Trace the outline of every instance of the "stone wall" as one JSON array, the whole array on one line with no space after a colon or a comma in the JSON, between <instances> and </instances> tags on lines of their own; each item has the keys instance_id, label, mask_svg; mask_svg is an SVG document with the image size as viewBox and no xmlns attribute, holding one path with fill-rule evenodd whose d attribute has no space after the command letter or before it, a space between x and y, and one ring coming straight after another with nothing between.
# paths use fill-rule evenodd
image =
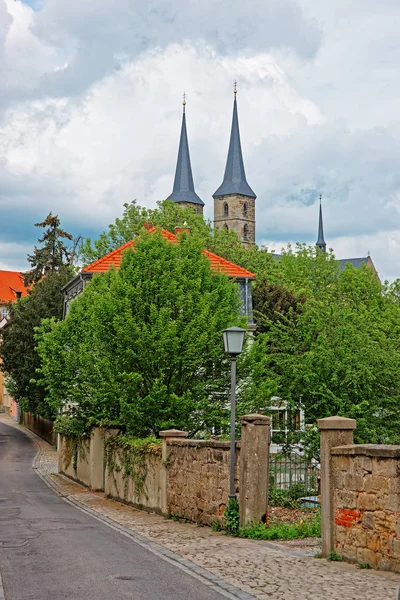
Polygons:
<instances>
[{"instance_id":1,"label":"stone wall","mask_svg":"<svg viewBox=\"0 0 400 600\"><path fill-rule=\"evenodd\" d=\"M171 514L197 522L201 522L210 525L213 521L222 519L225 510L229 492L230 460L230 442L218 441L183 440L177 439L168 442L167 474L167 511ZM236 443L236 491L239 492L239 460L240 444Z\"/></svg>"},{"instance_id":2,"label":"stone wall","mask_svg":"<svg viewBox=\"0 0 400 600\"><path fill-rule=\"evenodd\" d=\"M56 445L56 435L53 430L54 424L53 420L46 419L42 417L34 415L28 412L22 412L22 421L23 425L29 429L37 435L52 445Z\"/></svg>"},{"instance_id":3,"label":"stone wall","mask_svg":"<svg viewBox=\"0 0 400 600\"><path fill-rule=\"evenodd\" d=\"M95 491L104 491L104 485L105 474L104 463L104 438L108 435L115 433L111 430L107 431L101 428L94 428L91 433L90 437L78 440L64 436L58 435L57 445L58 451L58 472L63 474Z\"/></svg>"},{"instance_id":4,"label":"stone wall","mask_svg":"<svg viewBox=\"0 0 400 600\"><path fill-rule=\"evenodd\" d=\"M59 472L95 490L103 490L106 495L128 503L140 508L166 515L171 514L208 525L217 520L222 520L229 494L230 442L210 440L188 440L186 432L171 430L160 432L162 446L149 449L145 456L145 464L125 464L126 456L118 449L113 451L112 462L105 460L105 437L116 433L95 428L88 439L77 444L70 439L59 436L58 446ZM242 523L261 520L267 510L270 417L256 414L242 417L242 443L236 443L236 491L239 501Z\"/></svg>"},{"instance_id":5,"label":"stone wall","mask_svg":"<svg viewBox=\"0 0 400 600\"><path fill-rule=\"evenodd\" d=\"M400 446L370 445L347 445L331 449L334 523L333 532L335 551L345 559L353 562L364 563L376 568L400 572L400 498Z\"/></svg>"},{"instance_id":6,"label":"stone wall","mask_svg":"<svg viewBox=\"0 0 400 600\"><path fill-rule=\"evenodd\" d=\"M162 491L162 466L161 445L158 452L153 451L145 456L145 465L132 476L126 477L124 476L122 456L116 453L115 460L116 467L111 470L106 467L105 474L105 484L104 491L106 496L114 498L133 505L140 508L154 512L161 513Z\"/></svg>"},{"instance_id":7,"label":"stone wall","mask_svg":"<svg viewBox=\"0 0 400 600\"><path fill-rule=\"evenodd\" d=\"M84 485L91 488L90 453L90 439L86 439L82 440L77 443L71 438L64 436L59 436L58 447L59 472Z\"/></svg>"}]
</instances>

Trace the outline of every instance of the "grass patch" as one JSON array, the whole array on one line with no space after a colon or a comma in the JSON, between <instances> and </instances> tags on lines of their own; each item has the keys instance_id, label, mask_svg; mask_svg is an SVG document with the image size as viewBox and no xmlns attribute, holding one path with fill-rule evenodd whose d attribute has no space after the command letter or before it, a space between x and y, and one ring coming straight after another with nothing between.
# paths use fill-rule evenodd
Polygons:
<instances>
[{"instance_id":1,"label":"grass patch","mask_svg":"<svg viewBox=\"0 0 400 600\"><path fill-rule=\"evenodd\" d=\"M214 520L211 525L211 528L213 532L219 532L223 530L224 529L222 525L218 520Z\"/></svg>"},{"instance_id":2,"label":"grass patch","mask_svg":"<svg viewBox=\"0 0 400 600\"><path fill-rule=\"evenodd\" d=\"M339 555L334 551L332 551L327 558L327 560L332 561L342 561L342 559L340 555Z\"/></svg>"},{"instance_id":3,"label":"grass patch","mask_svg":"<svg viewBox=\"0 0 400 600\"><path fill-rule=\"evenodd\" d=\"M261 540L285 540L300 539L310 537L320 537L321 533L321 520L319 511L312 513L309 518L308 514L305 518L293 523L279 522L271 522L267 525L260 523L253 523L239 529L239 537Z\"/></svg>"},{"instance_id":4,"label":"grass patch","mask_svg":"<svg viewBox=\"0 0 400 600\"><path fill-rule=\"evenodd\" d=\"M367 563L363 562L359 562L361 563L358 563L357 567L360 569L371 569L371 566Z\"/></svg>"}]
</instances>

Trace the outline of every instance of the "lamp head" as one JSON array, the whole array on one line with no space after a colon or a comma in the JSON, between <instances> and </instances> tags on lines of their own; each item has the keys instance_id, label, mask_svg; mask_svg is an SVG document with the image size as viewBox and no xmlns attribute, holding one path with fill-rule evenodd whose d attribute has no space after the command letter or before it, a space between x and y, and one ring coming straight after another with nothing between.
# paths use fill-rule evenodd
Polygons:
<instances>
[{"instance_id":1,"label":"lamp head","mask_svg":"<svg viewBox=\"0 0 400 600\"><path fill-rule=\"evenodd\" d=\"M222 332L223 334L225 352L231 356L231 357L235 357L241 353L243 349L244 340L246 332L246 330L242 328L238 327L231 327L226 329Z\"/></svg>"}]
</instances>

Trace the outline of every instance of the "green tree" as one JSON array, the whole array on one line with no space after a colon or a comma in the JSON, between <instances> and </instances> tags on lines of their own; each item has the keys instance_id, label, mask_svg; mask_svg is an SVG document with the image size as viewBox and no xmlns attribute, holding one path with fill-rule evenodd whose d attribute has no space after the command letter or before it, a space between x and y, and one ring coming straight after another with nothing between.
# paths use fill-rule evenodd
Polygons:
<instances>
[{"instance_id":1,"label":"green tree","mask_svg":"<svg viewBox=\"0 0 400 600\"><path fill-rule=\"evenodd\" d=\"M256 284L253 291L253 309L255 322L257 326L257 333L263 333L269 329L271 324L290 318L296 319L300 313L302 305L305 301L305 295L301 294L297 296L294 292L286 288L283 284L273 282L264 276L259 279Z\"/></svg>"},{"instance_id":2,"label":"green tree","mask_svg":"<svg viewBox=\"0 0 400 600\"><path fill-rule=\"evenodd\" d=\"M268 398L260 397L259 390L273 388L275 394L286 400L291 408L296 409L301 403L305 410L307 421L312 424L319 418L336 414L357 419L357 440L368 442L398 442L400 386L398 376L400 365L399 339L400 307L393 299L396 294L396 286L386 289L382 287L374 272L367 267L356 269L349 265L340 275L332 258L301 248L297 252L286 256L280 266L282 277L293 290L306 296L295 319L289 313L276 320L270 319L268 327L257 336L251 351L255 364L254 375L247 388L248 399L254 404L268 402Z\"/></svg>"},{"instance_id":3,"label":"green tree","mask_svg":"<svg viewBox=\"0 0 400 600\"><path fill-rule=\"evenodd\" d=\"M45 392L41 379L37 372L41 365L40 355L36 352L35 328L39 327L43 318L49 318L62 319L63 294L61 288L72 277L71 268L63 267L62 269L48 273L46 277L32 287L28 296L18 300L9 307L10 317L8 326L1 330L1 339L0 350L2 361L2 369L6 372L9 379L10 392L19 403L23 410L51 418L55 413L48 404L44 402Z\"/></svg>"},{"instance_id":4,"label":"green tree","mask_svg":"<svg viewBox=\"0 0 400 600\"><path fill-rule=\"evenodd\" d=\"M226 416L229 380L229 363L224 355L221 332L227 326L244 324L239 312L240 301L236 287L225 275L212 273L208 259L201 252L202 246L195 237L183 235L179 244L170 243L159 235L142 232L133 250L125 252L120 269L94 277L83 293L72 303L68 317L61 323L46 322L38 335L38 346L47 388L47 401L53 410L66 409L86 427L93 423L117 424L134 436L145 436L173 426L188 429L192 433L222 424Z\"/></svg>"},{"instance_id":5,"label":"green tree","mask_svg":"<svg viewBox=\"0 0 400 600\"><path fill-rule=\"evenodd\" d=\"M35 246L34 250L32 255L28 255L28 260L32 268L24 274L25 286L40 281L47 273L56 271L71 263L71 251L65 246L65 240L72 240L73 238L71 234L60 228L60 220L57 215L55 216L50 212L43 222L34 225L45 229L42 236L38 241L43 246L39 247Z\"/></svg>"}]
</instances>

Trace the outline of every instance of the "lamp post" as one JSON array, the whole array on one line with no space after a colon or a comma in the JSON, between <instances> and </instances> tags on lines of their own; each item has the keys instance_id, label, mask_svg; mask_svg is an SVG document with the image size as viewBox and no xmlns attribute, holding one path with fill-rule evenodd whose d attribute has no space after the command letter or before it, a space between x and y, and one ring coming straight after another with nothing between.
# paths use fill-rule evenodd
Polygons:
<instances>
[{"instance_id":1,"label":"lamp post","mask_svg":"<svg viewBox=\"0 0 400 600\"><path fill-rule=\"evenodd\" d=\"M231 363L231 410L230 433L230 479L229 500L233 500L236 499L235 488L235 460L236 448L235 444L236 398L236 363L237 357L242 351L246 330L238 327L230 327L222 332L224 341L225 352L229 355Z\"/></svg>"}]
</instances>

